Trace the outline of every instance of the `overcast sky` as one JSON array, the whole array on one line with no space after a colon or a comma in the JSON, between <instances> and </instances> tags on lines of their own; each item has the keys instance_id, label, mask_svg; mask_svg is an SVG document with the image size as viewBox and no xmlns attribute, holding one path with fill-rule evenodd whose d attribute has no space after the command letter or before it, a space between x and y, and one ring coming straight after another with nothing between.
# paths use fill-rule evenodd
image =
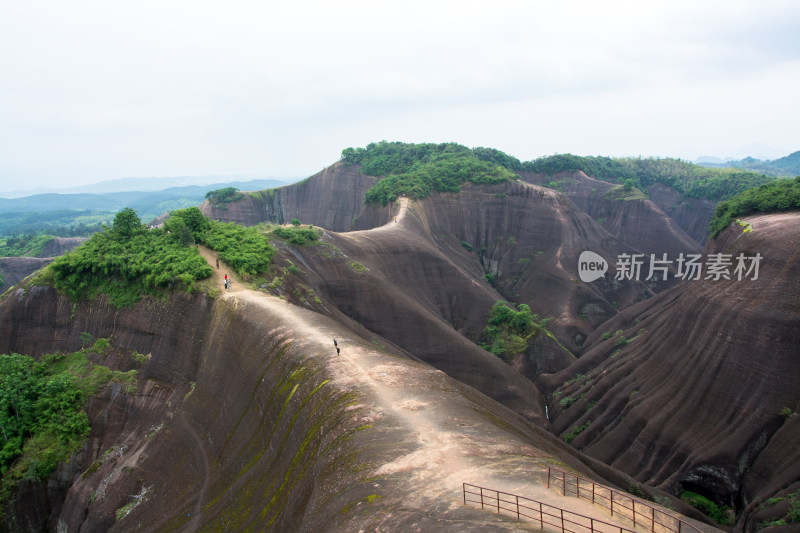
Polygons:
<instances>
[{"instance_id":1,"label":"overcast sky","mask_svg":"<svg viewBox=\"0 0 800 533\"><path fill-rule=\"evenodd\" d=\"M691 160L703 155L779 157L800 149L800 2L794 0L544 1L292 1L84 1L0 0L0 190L83 184L124 177L201 175L308 176L337 160L342 149L375 141L444 142L494 147L524 160L550 154L671 156Z\"/></svg>"}]
</instances>

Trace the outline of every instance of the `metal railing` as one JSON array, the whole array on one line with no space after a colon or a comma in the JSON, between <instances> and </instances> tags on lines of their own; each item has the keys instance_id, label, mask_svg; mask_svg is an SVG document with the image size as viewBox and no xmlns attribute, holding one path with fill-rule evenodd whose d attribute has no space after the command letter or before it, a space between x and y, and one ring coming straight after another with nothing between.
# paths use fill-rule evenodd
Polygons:
<instances>
[{"instance_id":1,"label":"metal railing","mask_svg":"<svg viewBox=\"0 0 800 533\"><path fill-rule=\"evenodd\" d=\"M547 481L547 488L560 485L561 494L565 496L569 495L590 500L610 511L611 516L618 516L626 518L633 522L634 527L643 527L654 533L702 533L697 527L650 504L632 497L629 493L616 490L606 486L595 483L588 479L553 468L548 468Z\"/></svg>"},{"instance_id":2,"label":"metal railing","mask_svg":"<svg viewBox=\"0 0 800 533\"><path fill-rule=\"evenodd\" d=\"M637 533L629 529L576 513L562 509L558 507L521 496L466 483L462 483L464 505L471 503L480 504L480 508L513 517L520 521L524 519L539 523L542 530L546 524L563 533Z\"/></svg>"}]
</instances>

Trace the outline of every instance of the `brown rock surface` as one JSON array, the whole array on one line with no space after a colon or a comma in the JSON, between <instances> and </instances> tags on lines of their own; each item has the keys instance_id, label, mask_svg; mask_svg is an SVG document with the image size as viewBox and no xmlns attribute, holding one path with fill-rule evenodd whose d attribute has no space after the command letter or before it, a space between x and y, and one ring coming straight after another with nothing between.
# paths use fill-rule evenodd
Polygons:
<instances>
[{"instance_id":1,"label":"brown rock surface","mask_svg":"<svg viewBox=\"0 0 800 533\"><path fill-rule=\"evenodd\" d=\"M375 227L389 221L390 208L366 208L363 204L364 193L379 179L361 173L359 165L347 166L342 163L336 163L317 174L294 184L270 190L246 193L242 200L215 207L206 202L199 207L208 216L219 220L235 222L246 225L253 225L263 222L287 224L295 217L305 224L313 224L338 232Z\"/></svg>"},{"instance_id":2,"label":"brown rock surface","mask_svg":"<svg viewBox=\"0 0 800 533\"><path fill-rule=\"evenodd\" d=\"M800 214L791 213L747 217L754 231L743 234L741 226L733 225L716 240L708 242L705 253L763 255L757 280L694 280L632 307L599 328L589 341L593 348L568 369L546 379L550 390L560 390L552 405L556 434L592 421L571 443L591 456L631 474L640 481L673 493L688 489L700 492L741 512L740 524L754 524L749 515L764 500L800 479L797 424L794 415L788 423L780 413L785 407L796 412L800 403L798 346L800 342L800 302L798 280L800 273ZM617 347L614 339L600 341L600 332L621 330L631 343ZM559 404L567 397L579 400L565 409Z\"/></svg>"},{"instance_id":3,"label":"brown rock surface","mask_svg":"<svg viewBox=\"0 0 800 533\"><path fill-rule=\"evenodd\" d=\"M355 531L363 529L445 531L521 531L530 527L462 504L461 482L470 482L515 492L609 522L616 521L584 500L565 499L542 487L547 466L556 463L602 481L591 464L544 431L528 425L519 416L468 387L407 356L382 352L334 320L266 295L242 289L239 281L216 302L202 295L174 295L166 301L144 300L131 309L119 310L107 306L103 298L74 306L44 286L21 289L0 301L0 351L17 351L40 355L48 351L78 349L82 330L111 339L115 350L94 360L122 370L139 365L128 356L133 349L149 357L139 370L136 394L111 386L90 403L92 433L86 450L74 459L64 505L50 501L50 516L40 516L45 503L35 489L19 506L14 520L65 531L194 531L198 530ZM333 338L337 339L342 354L335 356Z\"/></svg>"}]
</instances>

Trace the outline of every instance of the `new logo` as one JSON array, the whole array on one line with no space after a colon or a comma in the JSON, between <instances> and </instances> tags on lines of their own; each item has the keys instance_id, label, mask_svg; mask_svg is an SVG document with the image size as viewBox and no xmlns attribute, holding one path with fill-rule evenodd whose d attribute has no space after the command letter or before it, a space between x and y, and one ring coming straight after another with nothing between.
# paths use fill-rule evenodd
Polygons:
<instances>
[{"instance_id":1,"label":"new logo","mask_svg":"<svg viewBox=\"0 0 800 533\"><path fill-rule=\"evenodd\" d=\"M579 266L578 271L581 281L588 283L603 277L608 269L608 264L604 258L594 252L588 251L583 251L579 257Z\"/></svg>"}]
</instances>

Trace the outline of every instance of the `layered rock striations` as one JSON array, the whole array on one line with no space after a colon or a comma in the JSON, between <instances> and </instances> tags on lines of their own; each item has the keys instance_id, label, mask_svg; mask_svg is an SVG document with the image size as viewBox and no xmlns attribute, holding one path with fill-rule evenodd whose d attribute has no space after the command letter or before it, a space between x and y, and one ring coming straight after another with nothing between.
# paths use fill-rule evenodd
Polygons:
<instances>
[{"instance_id":1,"label":"layered rock striations","mask_svg":"<svg viewBox=\"0 0 800 533\"><path fill-rule=\"evenodd\" d=\"M717 240L708 242L704 254L732 254L731 280L702 279L686 283L628 309L596 330L590 339L591 349L571 367L542 381L552 394L553 430L560 434L578 426L585 428L571 443L591 456L631 474L640 481L675 494L688 489L735 508L740 525L756 526L752 515L770 497L796 486L800 478L796 411L800 404L798 344L800 340L800 303L798 280L800 273L800 215L795 213L757 216L744 219L753 229L747 232L733 223ZM738 254L748 257L762 256L757 279L737 279L734 270ZM601 333L612 336L603 341Z\"/></svg>"},{"instance_id":2,"label":"layered rock striations","mask_svg":"<svg viewBox=\"0 0 800 533\"><path fill-rule=\"evenodd\" d=\"M362 174L358 165L349 166L339 162L300 182L279 188L243 193L245 197L238 201L214 206L207 201L200 206L201 211L211 218L248 225L253 225L263 222L287 224L296 218L305 224L312 224L340 232L373 227L388 222L390 208L366 208L363 203L364 193L377 182L378 178Z\"/></svg>"},{"instance_id":3,"label":"layered rock striations","mask_svg":"<svg viewBox=\"0 0 800 533\"><path fill-rule=\"evenodd\" d=\"M558 464L605 483L604 474L624 483L627 477L581 456L487 397L394 349L380 350L338 322L271 297L240 289L215 300L202 295L174 295L164 301L146 299L124 311L107 306L103 298L75 305L49 288L30 284L0 301L0 351L42 353L80 349L82 332L111 339L112 350L92 356L93 362L121 370L138 369L136 392L110 385L89 402L92 431L85 449L60 468L47 485L29 485L6 509L4 528L11 530L105 531L195 531L199 530L356 531L363 529L461 531L517 531L518 521L463 505L462 482L517 491L552 503L560 497L543 487L548 465ZM615 520L585 502L569 499L557 503L610 523ZM343 353L334 354L333 338Z\"/></svg>"}]
</instances>

